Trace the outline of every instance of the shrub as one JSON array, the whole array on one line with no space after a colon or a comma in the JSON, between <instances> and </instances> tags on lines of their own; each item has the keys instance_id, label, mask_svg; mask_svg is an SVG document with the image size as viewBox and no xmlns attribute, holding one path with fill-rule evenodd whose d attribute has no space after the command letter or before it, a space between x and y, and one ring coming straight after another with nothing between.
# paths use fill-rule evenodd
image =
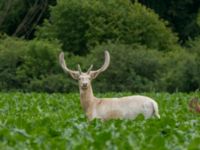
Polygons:
<instances>
[{"instance_id":1,"label":"shrub","mask_svg":"<svg viewBox=\"0 0 200 150\"><path fill-rule=\"evenodd\" d=\"M60 51L60 50L57 44L44 41L30 41L32 42L28 42L28 46L26 51L26 55L24 59L24 63L19 67L18 71L21 72L25 71L27 77L36 78L40 78L41 76L45 76L47 75L56 73L58 68L58 55Z\"/></svg>"},{"instance_id":2,"label":"shrub","mask_svg":"<svg viewBox=\"0 0 200 150\"><path fill-rule=\"evenodd\" d=\"M59 72L58 67L58 52L60 51L59 44L55 42L51 43L44 40L39 41L35 40L31 41L26 41L15 38L9 38L5 37L1 39L0 40L0 62L1 60L0 67L0 90L10 90L14 89L23 90L27 91L27 86L31 83L33 79L35 79L39 80L44 78L52 74Z\"/></svg>"},{"instance_id":3,"label":"shrub","mask_svg":"<svg viewBox=\"0 0 200 150\"><path fill-rule=\"evenodd\" d=\"M93 82L95 82L94 86L97 91L138 91L149 91L154 89L154 84L156 81L158 72L161 68L160 63L161 52L155 51L157 50L147 49L146 47L138 45L132 45L134 46L119 44L113 44L109 43L111 44L106 44L96 47L91 54L87 57L88 63L87 61L88 66L93 62L95 66L99 66L94 68L98 69L102 65L104 60L103 56L103 50L108 49L111 56L111 63L108 69L104 73L100 74L98 78Z\"/></svg>"},{"instance_id":4,"label":"shrub","mask_svg":"<svg viewBox=\"0 0 200 150\"><path fill-rule=\"evenodd\" d=\"M163 62L163 66L165 67L165 70L161 73L160 88L161 89L165 91L173 92L178 91L182 91L186 92L193 91L199 89L200 85L200 80L199 75L200 71L199 68L200 64L198 58L196 54L189 52L185 50L178 50L168 53Z\"/></svg>"},{"instance_id":5,"label":"shrub","mask_svg":"<svg viewBox=\"0 0 200 150\"><path fill-rule=\"evenodd\" d=\"M3 90L1 89L19 88L22 86L20 80L18 80L17 74L17 70L20 65L24 62L25 52L25 41L20 40L16 39L14 40L9 38L7 39L1 39L0 42L0 82L0 89Z\"/></svg>"},{"instance_id":6,"label":"shrub","mask_svg":"<svg viewBox=\"0 0 200 150\"><path fill-rule=\"evenodd\" d=\"M56 92L71 92L78 91L77 84L77 83L69 78L66 77L63 72L63 74L51 74L45 77L43 77L40 79L35 79L31 80L30 84L27 85L27 89L28 91L45 92L51 93Z\"/></svg>"},{"instance_id":7,"label":"shrub","mask_svg":"<svg viewBox=\"0 0 200 150\"><path fill-rule=\"evenodd\" d=\"M193 40L189 40L186 44L187 51L191 53L195 53L200 56L200 36L197 37Z\"/></svg>"},{"instance_id":8,"label":"shrub","mask_svg":"<svg viewBox=\"0 0 200 150\"><path fill-rule=\"evenodd\" d=\"M138 43L144 45L148 48L151 48L165 51L174 49L174 45L176 48L177 37L166 26L166 22L160 20L158 16L151 10L146 8L138 3L133 4L128 0L103 0L99 1L83 0L60 0L56 6L52 7L50 20L46 20L43 26L39 28L37 33L37 37L41 38L52 39L59 39L63 45L63 49L72 52L76 54L84 54L94 47L98 45L109 41L113 42L117 41L123 44L129 44Z\"/></svg>"},{"instance_id":9,"label":"shrub","mask_svg":"<svg viewBox=\"0 0 200 150\"><path fill-rule=\"evenodd\" d=\"M147 47L136 44L132 45L127 45L115 43L111 43L103 44L98 46L93 49L91 54L86 57L81 57L81 59L74 59L73 60L74 56L67 60L69 63L73 62L73 65L81 62L83 63L82 67L85 71L91 64L94 64L94 70L95 70L101 67L104 61L104 50L109 50L111 58L111 63L108 69L104 72L99 75L95 80L93 86L96 92L117 91L115 92L122 91L140 92L149 91L164 91L173 92L180 91L187 92L196 90L200 88L200 80L199 76L200 72L199 50L195 48L195 45L200 45L193 40L193 48L192 46L187 50L180 48L174 50L166 53L161 52L154 49L148 49Z\"/></svg>"}]
</instances>

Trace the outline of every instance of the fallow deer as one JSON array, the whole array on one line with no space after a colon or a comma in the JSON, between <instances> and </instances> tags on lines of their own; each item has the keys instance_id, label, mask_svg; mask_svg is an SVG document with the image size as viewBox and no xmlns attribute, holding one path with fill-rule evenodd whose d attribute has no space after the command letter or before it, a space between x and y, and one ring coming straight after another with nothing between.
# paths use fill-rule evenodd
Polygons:
<instances>
[{"instance_id":1,"label":"fallow deer","mask_svg":"<svg viewBox=\"0 0 200 150\"><path fill-rule=\"evenodd\" d=\"M80 93L80 101L83 108L89 120L94 120L92 119L98 118L102 120L115 119L132 119L136 118L139 114L143 114L145 118L146 119L151 118L149 117L156 116L157 118L161 118L160 117L158 110L158 106L156 102L152 99L148 97L144 96L137 95L135 96L130 96L118 98L98 98L94 96L91 81L96 78L99 74L107 69L110 63L110 56L108 51L105 51L105 60L103 65L100 69L93 71L92 72L93 65L91 65L87 72L82 72L79 64L78 67L78 71L72 70L68 68L65 62L64 58L64 54L62 51L59 56L59 61L61 66L64 71L70 74L73 79L78 80Z\"/></svg>"},{"instance_id":2,"label":"fallow deer","mask_svg":"<svg viewBox=\"0 0 200 150\"><path fill-rule=\"evenodd\" d=\"M189 107L190 111L200 113L200 106L198 98L194 98L190 100L189 103Z\"/></svg>"}]
</instances>

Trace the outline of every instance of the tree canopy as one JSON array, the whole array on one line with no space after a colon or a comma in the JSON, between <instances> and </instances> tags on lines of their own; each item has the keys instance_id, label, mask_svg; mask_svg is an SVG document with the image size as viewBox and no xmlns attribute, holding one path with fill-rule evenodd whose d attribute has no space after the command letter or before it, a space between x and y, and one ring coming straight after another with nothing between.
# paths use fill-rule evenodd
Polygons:
<instances>
[{"instance_id":1,"label":"tree canopy","mask_svg":"<svg viewBox=\"0 0 200 150\"><path fill-rule=\"evenodd\" d=\"M37 37L41 38L50 39L58 39L63 45L63 49L66 51L70 51L76 54L84 54L92 48L99 44L105 43L109 41L113 42L117 41L124 44L132 44L137 43L145 45L149 48L155 48L162 51L171 50L177 43L177 38L171 31L167 26L166 28L167 23L159 18L160 17L151 10L146 8L140 4L136 3L132 4L129 0L106 0L98 1L82 0L84 1L76 0L60 0L56 6L52 7L51 12L51 16L49 20L46 20L42 27L39 28L39 32L37 33Z\"/></svg>"},{"instance_id":2,"label":"tree canopy","mask_svg":"<svg viewBox=\"0 0 200 150\"><path fill-rule=\"evenodd\" d=\"M108 50L111 55L111 63L108 70L100 75L95 82L94 87L98 92L111 91L167 91L169 92L182 91L188 92L200 89L200 63L199 59L200 55L200 5L198 0L166 0L160 1L128 0L49 0L1 0L0 6L0 91L11 91L15 90L20 91L70 92L77 89L77 82L64 74L59 65L58 56L61 51L65 51L65 56L68 66L73 69L77 69L77 64L79 64L85 69L94 63L94 68L100 67L103 62L103 51Z\"/></svg>"}]
</instances>

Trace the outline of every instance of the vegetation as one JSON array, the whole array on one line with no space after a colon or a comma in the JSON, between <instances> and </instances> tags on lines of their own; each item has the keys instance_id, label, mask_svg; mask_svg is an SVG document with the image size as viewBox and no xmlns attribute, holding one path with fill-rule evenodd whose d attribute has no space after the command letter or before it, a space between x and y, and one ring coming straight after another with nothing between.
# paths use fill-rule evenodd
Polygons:
<instances>
[{"instance_id":1,"label":"vegetation","mask_svg":"<svg viewBox=\"0 0 200 150\"><path fill-rule=\"evenodd\" d=\"M198 100L200 84L200 0L164 0L160 1L138 0L32 0L0 0L0 7L0 134L0 149L20 149L92 149L136 149L140 150L151 149L169 150L174 149L184 149L193 150L200 149L200 123L199 114L189 111L188 104L190 99ZM69 68L76 70L79 63L84 70L94 63L94 69L98 69L104 61L103 50L109 50L111 57L111 63L108 69L93 81L94 92L99 97L117 97L135 94L139 92L150 92L141 94L149 96L158 101L161 117L160 121L155 118L147 120L140 116L134 120L112 120L105 122L98 120L88 122L80 105L79 95L70 92L78 91L77 82L64 74L58 62L59 52L64 51L67 64ZM108 93L114 91L119 93ZM188 94L177 92L188 92ZM120 93L124 91L129 93Z\"/></svg>"},{"instance_id":2,"label":"vegetation","mask_svg":"<svg viewBox=\"0 0 200 150\"><path fill-rule=\"evenodd\" d=\"M200 28L197 23L196 20L197 19L200 6L200 1L198 0L167 0L157 1L141 0L137 0L140 2L145 5L149 8L153 9L160 17L168 21L169 21L171 28L177 33L178 33L180 39L180 43L185 43L188 39L193 38L199 35L200 33ZM131 0L134 1L136 0Z\"/></svg>"},{"instance_id":3,"label":"vegetation","mask_svg":"<svg viewBox=\"0 0 200 150\"><path fill-rule=\"evenodd\" d=\"M35 83L35 80L46 78L47 76L49 77L53 75L57 72L58 65L57 61L58 61L57 57L59 52L60 51L59 46L56 42L52 43L49 42L44 40L37 41L37 40L30 41L26 41L18 39L7 38L5 37L5 38L0 40L0 62L1 60L0 67L0 89L5 90L14 89L18 90L22 89L27 90L33 86L32 83Z\"/></svg>"},{"instance_id":4,"label":"vegetation","mask_svg":"<svg viewBox=\"0 0 200 150\"><path fill-rule=\"evenodd\" d=\"M44 19L49 19L49 11L50 13L49 7L54 6L61 1L51 0L0 0L0 14L1 18L0 23L0 31L6 33L10 35L14 35L20 37L22 36L28 39L34 38L34 34L36 25L41 25ZM143 0L131 0L133 4L137 1L148 8L150 8L154 11L163 19L167 20L174 32L178 33L181 43L187 41L188 38L193 38L199 35L199 27L196 22L196 18L199 10L200 4L199 0L184 0L180 1L170 0L155 1ZM17 30L17 34L15 34L16 32Z\"/></svg>"},{"instance_id":5,"label":"vegetation","mask_svg":"<svg viewBox=\"0 0 200 150\"><path fill-rule=\"evenodd\" d=\"M188 103L192 96L199 97L200 93L194 93L188 94L178 93L170 94L164 93L160 94L152 93L143 93L155 99L159 104L161 120L154 118L145 121L141 115L135 120L113 120L105 122L101 122L99 119L89 123L86 119L80 106L79 98L79 94L52 94L50 95L42 93L41 94L31 93L24 94L20 93L1 93L0 109L1 113L0 118L0 149L81 149L125 149L163 149L185 149L192 150L200 148L200 123L199 114L192 113L188 109ZM129 95L132 93L108 93L106 94L97 96L116 97L124 95Z\"/></svg>"},{"instance_id":6,"label":"vegetation","mask_svg":"<svg viewBox=\"0 0 200 150\"><path fill-rule=\"evenodd\" d=\"M158 81L159 75L159 71L162 68L160 60L162 60L158 57L162 57L162 53L154 49L147 49L146 47L139 45L135 45L129 46L131 45L116 44L118 43L112 44L104 44L106 45L97 46L93 51L88 57L87 60L89 60L87 63L89 64L94 63L94 69L100 68L103 62L103 51L108 48L111 56L111 62L109 68L104 72L94 81L94 85L95 91L105 92L110 90L113 91L149 91L154 90L156 82Z\"/></svg>"},{"instance_id":7,"label":"vegetation","mask_svg":"<svg viewBox=\"0 0 200 150\"><path fill-rule=\"evenodd\" d=\"M111 54L111 64L108 70L100 75L94 82L94 88L96 92L114 91L118 92L123 91L139 92L148 91L163 91L172 92L179 91L188 92L200 89L200 63L199 59L200 53L200 17L199 2L186 0L182 1L165 0L157 2L140 0L136 1L132 0L97 0L93 1L87 0L61 0L57 1L53 0L48 1L44 0L20 0L8 1L2 0L0 4L1 11L0 12L0 72L0 91L24 91L29 92L33 91L38 92L74 92L77 88L77 83L63 73L58 63L58 55L61 51L65 51L65 57L69 68L76 69L79 63L85 70L93 63L95 70L103 64L103 51L108 50Z\"/></svg>"},{"instance_id":8,"label":"vegetation","mask_svg":"<svg viewBox=\"0 0 200 150\"><path fill-rule=\"evenodd\" d=\"M145 45L149 48L155 48L162 51L169 50L173 49L176 44L177 38L171 33L170 29L166 27L166 23L158 18L158 16L149 9L147 9L143 6L138 3L133 4L128 0L108 0L96 1L84 0L80 2L79 0L69 1L71 0L60 0L56 6L51 9L51 16L49 20L45 22L43 26L40 29L37 35L41 38L56 39L60 40L63 45L63 49L65 50L74 52L76 54L83 54L90 50L98 44L117 41L123 44L128 44L137 43Z\"/></svg>"},{"instance_id":9,"label":"vegetation","mask_svg":"<svg viewBox=\"0 0 200 150\"><path fill-rule=\"evenodd\" d=\"M42 24L41 23L44 18L48 18L49 14L48 5L55 5L56 1L57 0L1 0L0 3L0 18L1 16L0 23L0 31L12 36L23 37L27 39L32 39L34 36L35 29L36 25Z\"/></svg>"}]
</instances>

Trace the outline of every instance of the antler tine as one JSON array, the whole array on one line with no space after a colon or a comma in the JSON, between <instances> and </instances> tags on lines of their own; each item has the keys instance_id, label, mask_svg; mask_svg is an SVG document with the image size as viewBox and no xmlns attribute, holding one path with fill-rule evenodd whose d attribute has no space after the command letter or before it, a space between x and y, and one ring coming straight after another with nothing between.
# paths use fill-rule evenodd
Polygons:
<instances>
[{"instance_id":1,"label":"antler tine","mask_svg":"<svg viewBox=\"0 0 200 150\"><path fill-rule=\"evenodd\" d=\"M108 67L110 63L110 55L108 51L106 50L104 53L105 56L105 60L103 66L99 69L94 72L101 72L105 71Z\"/></svg>"},{"instance_id":2,"label":"antler tine","mask_svg":"<svg viewBox=\"0 0 200 150\"><path fill-rule=\"evenodd\" d=\"M80 75L82 72L80 65L80 64L77 65L78 69Z\"/></svg>"},{"instance_id":3,"label":"antler tine","mask_svg":"<svg viewBox=\"0 0 200 150\"><path fill-rule=\"evenodd\" d=\"M76 73L78 72L76 71L74 71L68 68L65 62L64 57L64 52L61 52L59 56L59 62L62 68L65 72Z\"/></svg>"},{"instance_id":4,"label":"antler tine","mask_svg":"<svg viewBox=\"0 0 200 150\"><path fill-rule=\"evenodd\" d=\"M93 63L87 71L88 75L89 74L93 67Z\"/></svg>"}]
</instances>

